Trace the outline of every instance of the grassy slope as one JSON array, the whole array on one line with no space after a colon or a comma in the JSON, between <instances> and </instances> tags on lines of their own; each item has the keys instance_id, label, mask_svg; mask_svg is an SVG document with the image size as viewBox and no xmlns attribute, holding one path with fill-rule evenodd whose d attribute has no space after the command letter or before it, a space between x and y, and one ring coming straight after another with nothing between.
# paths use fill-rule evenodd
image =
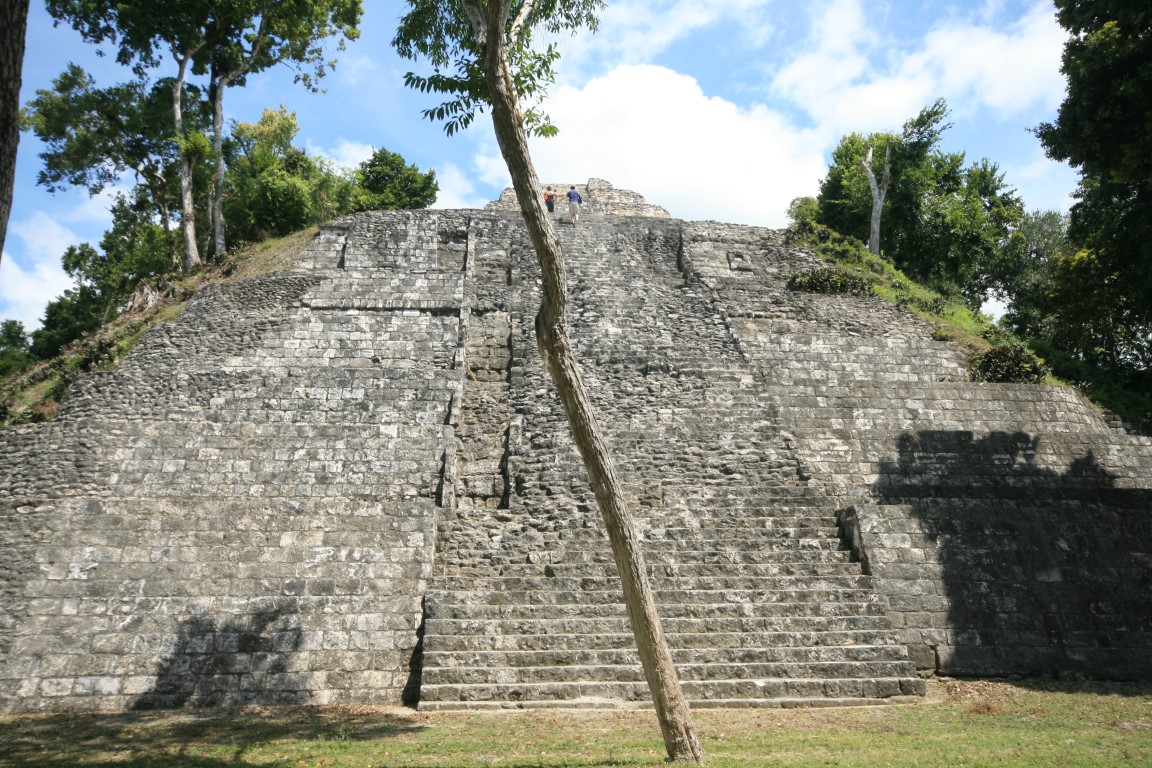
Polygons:
<instances>
[{"instance_id":1,"label":"grassy slope","mask_svg":"<svg viewBox=\"0 0 1152 768\"><path fill-rule=\"evenodd\" d=\"M817 225L789 229L788 236L795 244L810 248L835 267L872 284L873 294L889 302L906 307L934 329L934 338L958 343L973 367L978 356L996 347L1002 352L1006 347L1026 348L1025 342L981 313L972 311L961 299L950 299L918 284L896 269L889 261L871 254L860 244ZM1095 405L1118 416L1130 430L1146 433L1152 428L1152 398L1146 393L1130 390L1098 376L1091 380L1077 382L1077 386ZM1045 378L1046 383L1063 386L1072 385L1049 374ZM1028 354L1043 366L1044 361Z\"/></svg>"},{"instance_id":2,"label":"grassy slope","mask_svg":"<svg viewBox=\"0 0 1152 768\"><path fill-rule=\"evenodd\" d=\"M0 425L42 421L52 418L71 381L86 371L115 369L149 327L178 317L188 298L207 284L241 279L288 269L296 258L311 242L318 230L314 228L288 236L237 249L221 261L194 275L163 282L164 297L149 310L120 316L96 333L69 346L55 359L43 362L0 381Z\"/></svg>"},{"instance_id":3,"label":"grassy slope","mask_svg":"<svg viewBox=\"0 0 1152 768\"><path fill-rule=\"evenodd\" d=\"M658 766L666 763L659 731L652 712L535 710L500 713L424 713L400 709L329 707L84 715L21 716L0 719L0 766L119 766L123 768L239 768L305 766L341 768L450 766L454 768L553 766ZM711 766L761 766L875 768L882 766L933 768L1011 766L1026 768L1152 766L1152 687L1126 684L1048 683L1019 684L984 681L941 681L925 703L907 706L846 709L790 709L700 710L693 715Z\"/></svg>"}]
</instances>

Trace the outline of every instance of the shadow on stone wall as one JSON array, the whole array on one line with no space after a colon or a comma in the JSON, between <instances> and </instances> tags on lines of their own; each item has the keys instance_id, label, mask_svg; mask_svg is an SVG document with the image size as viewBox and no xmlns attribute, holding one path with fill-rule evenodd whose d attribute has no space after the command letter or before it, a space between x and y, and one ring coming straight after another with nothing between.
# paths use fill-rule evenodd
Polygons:
<instances>
[{"instance_id":1,"label":"shadow on stone wall","mask_svg":"<svg viewBox=\"0 0 1152 768\"><path fill-rule=\"evenodd\" d=\"M133 709L155 709L197 706L281 705L306 703L309 698L307 672L290 672L290 659L300 648L302 638L297 615L279 608L253 614L224 617L195 617L182 621L174 641L174 648L161 664L154 687L135 702Z\"/></svg>"},{"instance_id":2,"label":"shadow on stone wall","mask_svg":"<svg viewBox=\"0 0 1152 768\"><path fill-rule=\"evenodd\" d=\"M420 622L416 634L416 643L408 660L408 674L401 695L401 702L404 706L413 707L419 706L424 656L424 639L426 630L427 606L425 597L422 601L422 606Z\"/></svg>"},{"instance_id":3,"label":"shadow on stone wall","mask_svg":"<svg viewBox=\"0 0 1152 768\"><path fill-rule=\"evenodd\" d=\"M877 503L911 516L922 535L908 539L926 552L918 577L935 568L946 614L937 630L937 672L962 675L1035 674L1079 675L1116 680L1152 679L1152 489L1122 487L1091 453L1072 460L1062 471L1051 465L1084 450L1079 445L1041 445L1041 439L1024 433L991 433L981 439L968 432L925 431L903 436L897 444L897 459L883 462L873 492ZM905 617L910 623L928 619L912 610ZM1149 477L1145 468L1129 473L1129 477Z\"/></svg>"}]
</instances>

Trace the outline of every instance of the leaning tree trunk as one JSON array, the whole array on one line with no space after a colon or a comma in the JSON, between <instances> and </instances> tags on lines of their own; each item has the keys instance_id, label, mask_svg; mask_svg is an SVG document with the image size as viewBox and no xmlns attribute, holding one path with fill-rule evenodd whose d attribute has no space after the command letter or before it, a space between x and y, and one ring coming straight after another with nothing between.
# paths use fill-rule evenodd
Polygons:
<instances>
[{"instance_id":1,"label":"leaning tree trunk","mask_svg":"<svg viewBox=\"0 0 1152 768\"><path fill-rule=\"evenodd\" d=\"M514 189L541 267L543 282L542 302L535 323L538 345L565 410L573 437L584 463L604 521L622 581L624 596L642 662L670 760L701 760L703 755L663 631L637 536L628 511L615 467L594 415L568 335L566 319L567 286L559 239L547 216L538 193L538 179L530 158L524 125L509 67L500 2L491 2L488 9L488 30L483 65L490 96L496 137L512 179Z\"/></svg>"},{"instance_id":2,"label":"leaning tree trunk","mask_svg":"<svg viewBox=\"0 0 1152 768\"><path fill-rule=\"evenodd\" d=\"M5 242L7 225L13 202L16 158L20 132L19 121L20 114L19 101L22 78L22 68L25 46L29 0L0 0L0 253Z\"/></svg>"}]
</instances>

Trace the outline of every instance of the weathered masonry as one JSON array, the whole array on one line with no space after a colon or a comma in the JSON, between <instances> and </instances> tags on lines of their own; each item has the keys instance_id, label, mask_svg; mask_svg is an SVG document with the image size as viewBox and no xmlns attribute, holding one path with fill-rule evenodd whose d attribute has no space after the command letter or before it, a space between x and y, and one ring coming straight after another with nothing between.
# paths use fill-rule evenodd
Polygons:
<instances>
[{"instance_id":1,"label":"weathered masonry","mask_svg":"<svg viewBox=\"0 0 1152 768\"><path fill-rule=\"evenodd\" d=\"M425 708L626 705L647 697L597 510L534 346L538 266L508 197L484 210L369 213L328 225L291 271L210 287L177 320L150 332L120 370L79 380L54 422L0 430L0 712L283 703L416 703ZM560 226L570 273L573 330L588 383L630 494L674 656L692 706L780 706L901 702L924 692L924 674L1075 674L1122 679L1152 678L1152 441L1112 428L1076 392L1050 387L968 383L959 353L905 311L876 300L791 293L783 287L789 275L817 262L768 229L675 220L635 195L595 180L579 187L588 204L581 228Z\"/></svg>"}]
</instances>

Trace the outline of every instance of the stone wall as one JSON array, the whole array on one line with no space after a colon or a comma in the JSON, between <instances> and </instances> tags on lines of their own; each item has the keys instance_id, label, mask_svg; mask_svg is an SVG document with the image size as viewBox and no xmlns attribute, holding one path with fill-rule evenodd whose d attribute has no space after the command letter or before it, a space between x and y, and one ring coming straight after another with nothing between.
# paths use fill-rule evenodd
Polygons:
<instances>
[{"instance_id":1,"label":"stone wall","mask_svg":"<svg viewBox=\"0 0 1152 768\"><path fill-rule=\"evenodd\" d=\"M178 320L150 332L120 370L77 381L54 423L16 428L1 433L0 548L0 707L10 710L81 709L260 703L399 702L412 688L411 657L418 640L422 597L431 562L444 462L455 436L448 421L460 388L459 357L468 214L366 215L326 229L293 272L214 286L195 297Z\"/></svg>"}]
</instances>

